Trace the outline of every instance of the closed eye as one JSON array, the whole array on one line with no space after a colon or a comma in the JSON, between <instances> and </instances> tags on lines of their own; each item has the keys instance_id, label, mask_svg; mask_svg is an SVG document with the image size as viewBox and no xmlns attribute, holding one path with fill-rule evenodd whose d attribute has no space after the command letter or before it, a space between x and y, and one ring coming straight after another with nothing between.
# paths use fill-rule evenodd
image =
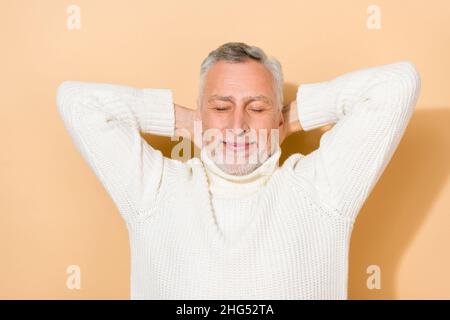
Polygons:
<instances>
[{"instance_id":1,"label":"closed eye","mask_svg":"<svg viewBox=\"0 0 450 320\"><path fill-rule=\"evenodd\" d=\"M229 109L230 108L225 108L215 107L217 108L213 108L217 111L225 111Z\"/></svg>"}]
</instances>

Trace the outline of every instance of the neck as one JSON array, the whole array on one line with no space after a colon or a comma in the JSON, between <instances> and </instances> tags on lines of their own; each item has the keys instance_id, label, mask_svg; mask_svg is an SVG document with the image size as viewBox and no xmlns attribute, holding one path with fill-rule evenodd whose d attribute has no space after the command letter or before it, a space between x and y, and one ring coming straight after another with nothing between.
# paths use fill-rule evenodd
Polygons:
<instances>
[{"instance_id":1,"label":"neck","mask_svg":"<svg viewBox=\"0 0 450 320\"><path fill-rule=\"evenodd\" d=\"M273 153L258 167L250 173L243 175L233 175L226 172L219 168L215 162L209 155L206 148L201 149L201 159L208 177L210 190L213 195L231 197L237 197L252 194L265 184L269 178L275 171L279 167L278 163L281 153L281 148L277 145Z\"/></svg>"}]
</instances>

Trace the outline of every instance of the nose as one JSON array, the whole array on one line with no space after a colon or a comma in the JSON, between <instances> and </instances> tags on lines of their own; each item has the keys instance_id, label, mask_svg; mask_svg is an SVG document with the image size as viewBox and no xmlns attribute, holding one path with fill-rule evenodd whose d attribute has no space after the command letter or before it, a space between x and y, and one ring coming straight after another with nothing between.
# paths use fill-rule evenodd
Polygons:
<instances>
[{"instance_id":1,"label":"nose","mask_svg":"<svg viewBox=\"0 0 450 320\"><path fill-rule=\"evenodd\" d=\"M248 120L246 116L244 111L239 108L236 108L233 114L232 124L231 129L232 129L234 134L239 135L249 130Z\"/></svg>"}]
</instances>

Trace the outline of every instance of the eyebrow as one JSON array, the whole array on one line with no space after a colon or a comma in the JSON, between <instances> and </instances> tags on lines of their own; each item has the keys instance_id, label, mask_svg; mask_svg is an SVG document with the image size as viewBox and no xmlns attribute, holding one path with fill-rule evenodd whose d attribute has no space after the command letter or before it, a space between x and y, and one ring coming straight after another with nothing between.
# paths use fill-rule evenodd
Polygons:
<instances>
[{"instance_id":1,"label":"eyebrow","mask_svg":"<svg viewBox=\"0 0 450 320\"><path fill-rule=\"evenodd\" d=\"M244 102L247 103L251 101L262 101L268 104L271 104L271 99L270 99L264 95L259 95L255 96L248 96L243 99ZM234 103L235 101L234 97L232 96L223 96L215 94L208 98L208 102L210 102L214 100L228 101Z\"/></svg>"}]
</instances>

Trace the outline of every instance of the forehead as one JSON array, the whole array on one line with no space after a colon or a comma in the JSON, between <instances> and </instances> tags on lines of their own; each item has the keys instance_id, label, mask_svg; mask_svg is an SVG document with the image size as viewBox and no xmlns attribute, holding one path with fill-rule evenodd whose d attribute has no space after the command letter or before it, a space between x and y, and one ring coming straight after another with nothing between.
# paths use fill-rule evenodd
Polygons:
<instances>
[{"instance_id":1,"label":"forehead","mask_svg":"<svg viewBox=\"0 0 450 320\"><path fill-rule=\"evenodd\" d=\"M205 95L208 100L221 97L235 97L235 99L248 99L252 97L263 100L265 98L271 100L274 94L274 91L272 75L264 65L254 60L248 60L244 62L236 62L220 61L216 63L210 68L205 77L204 90Z\"/></svg>"},{"instance_id":2,"label":"forehead","mask_svg":"<svg viewBox=\"0 0 450 320\"><path fill-rule=\"evenodd\" d=\"M260 101L268 104L272 104L272 99L269 97L262 94L251 96L246 96L240 99L245 103L252 101ZM233 104L236 100L234 96L227 96L216 94L208 95L207 102L220 101L224 101L233 102Z\"/></svg>"}]
</instances>

